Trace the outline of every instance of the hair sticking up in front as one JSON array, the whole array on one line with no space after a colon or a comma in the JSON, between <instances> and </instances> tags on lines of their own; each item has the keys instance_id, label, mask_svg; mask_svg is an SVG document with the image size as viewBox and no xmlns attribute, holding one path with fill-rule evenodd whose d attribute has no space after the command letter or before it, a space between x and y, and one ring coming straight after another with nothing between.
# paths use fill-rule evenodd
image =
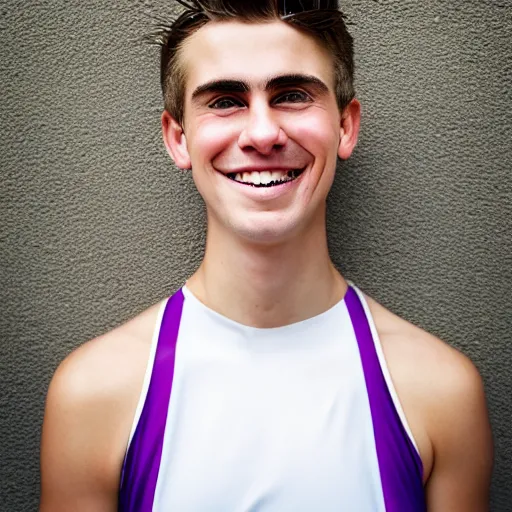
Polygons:
<instances>
[{"instance_id":1,"label":"hair sticking up in front","mask_svg":"<svg viewBox=\"0 0 512 512\"><path fill-rule=\"evenodd\" d=\"M353 40L346 28L345 17L339 9L338 0L264 0L253 2L245 0L175 0L186 9L172 24L159 26L153 38L153 42L161 46L161 83L165 108L179 124L183 123L186 74L185 66L180 57L181 49L185 40L200 28L210 22L236 20L249 23L262 23L281 20L311 35L332 54L335 74L335 91L339 109L343 110L355 95L353 84L354 67L353 56Z\"/></svg>"}]
</instances>

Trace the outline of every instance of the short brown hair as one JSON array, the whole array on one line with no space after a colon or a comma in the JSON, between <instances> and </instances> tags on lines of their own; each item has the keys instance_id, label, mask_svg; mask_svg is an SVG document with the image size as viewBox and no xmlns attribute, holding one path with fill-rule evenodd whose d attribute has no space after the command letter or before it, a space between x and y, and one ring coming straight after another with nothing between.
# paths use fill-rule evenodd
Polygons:
<instances>
[{"instance_id":1,"label":"short brown hair","mask_svg":"<svg viewBox=\"0 0 512 512\"><path fill-rule=\"evenodd\" d=\"M239 0L191 0L190 4L180 0L176 1L185 6L187 10L182 14L168 27L163 27L159 30L157 42L161 45L161 83L165 109L181 124L183 120L186 73L185 67L179 58L183 42L202 26L211 21L221 21L238 20L250 23L257 23L281 20L311 35L333 54L335 75L335 93L340 112L355 96L353 81L354 70L353 53L353 40L346 27L344 14L340 12L337 0L261 0L257 1Z\"/></svg>"}]
</instances>

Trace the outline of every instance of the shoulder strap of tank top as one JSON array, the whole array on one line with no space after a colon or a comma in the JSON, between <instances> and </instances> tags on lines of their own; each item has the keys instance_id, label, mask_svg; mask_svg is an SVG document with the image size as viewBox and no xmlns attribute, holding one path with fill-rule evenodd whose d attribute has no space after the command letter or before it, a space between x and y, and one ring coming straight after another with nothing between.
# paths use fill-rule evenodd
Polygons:
<instances>
[{"instance_id":1,"label":"shoulder strap of tank top","mask_svg":"<svg viewBox=\"0 0 512 512\"><path fill-rule=\"evenodd\" d=\"M365 379L373 425L376 449L385 503L387 512L400 512L405 510L413 512L426 510L425 500L422 479L422 464L417 452L403 425L395 406L382 371L368 320L364 308L356 290L350 285L344 299L351 319L358 345Z\"/></svg>"},{"instance_id":2,"label":"shoulder strap of tank top","mask_svg":"<svg viewBox=\"0 0 512 512\"><path fill-rule=\"evenodd\" d=\"M141 414L128 450L121 478L118 511L123 512L151 512L153 508L153 503L161 458L167 415L173 380L176 346L184 300L183 292L179 290L168 300L163 314L149 387Z\"/></svg>"}]
</instances>

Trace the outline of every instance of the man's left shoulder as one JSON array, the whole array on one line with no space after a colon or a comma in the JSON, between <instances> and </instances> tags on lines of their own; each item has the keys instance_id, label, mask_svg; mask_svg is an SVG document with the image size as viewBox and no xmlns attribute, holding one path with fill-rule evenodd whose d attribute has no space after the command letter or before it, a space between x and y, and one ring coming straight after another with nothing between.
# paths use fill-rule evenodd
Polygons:
<instances>
[{"instance_id":1,"label":"man's left shoulder","mask_svg":"<svg viewBox=\"0 0 512 512\"><path fill-rule=\"evenodd\" d=\"M459 399L473 393L479 393L483 391L482 379L476 367L469 357L439 338L419 327L394 314L368 296L367 300L379 335L386 361L393 379L397 385L418 386L417 392L431 398L433 403L438 404L440 399Z\"/></svg>"},{"instance_id":2,"label":"man's left shoulder","mask_svg":"<svg viewBox=\"0 0 512 512\"><path fill-rule=\"evenodd\" d=\"M394 314L367 296L367 301L374 320L390 375L414 436L416 437L427 472L433 467L435 453L437 465L439 454L453 454L454 458L464 459L460 454L479 452L484 459L492 458L492 443L483 383L480 374L475 365L468 357L444 341Z\"/></svg>"}]
</instances>

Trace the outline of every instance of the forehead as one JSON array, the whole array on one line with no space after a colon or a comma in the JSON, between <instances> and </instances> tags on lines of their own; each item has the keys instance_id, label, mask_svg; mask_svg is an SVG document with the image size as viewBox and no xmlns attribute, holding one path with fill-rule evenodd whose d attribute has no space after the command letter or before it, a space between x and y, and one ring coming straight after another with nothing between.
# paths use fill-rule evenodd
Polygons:
<instances>
[{"instance_id":1,"label":"forehead","mask_svg":"<svg viewBox=\"0 0 512 512\"><path fill-rule=\"evenodd\" d=\"M251 84L260 84L266 77L287 74L303 74L315 76L332 88L334 83L333 59L327 50L312 37L281 21L275 21L264 23L245 23L237 21L209 22L187 39L181 54L181 58L186 70L186 98L190 98L191 92L199 85L215 79L243 79Z\"/></svg>"}]
</instances>

